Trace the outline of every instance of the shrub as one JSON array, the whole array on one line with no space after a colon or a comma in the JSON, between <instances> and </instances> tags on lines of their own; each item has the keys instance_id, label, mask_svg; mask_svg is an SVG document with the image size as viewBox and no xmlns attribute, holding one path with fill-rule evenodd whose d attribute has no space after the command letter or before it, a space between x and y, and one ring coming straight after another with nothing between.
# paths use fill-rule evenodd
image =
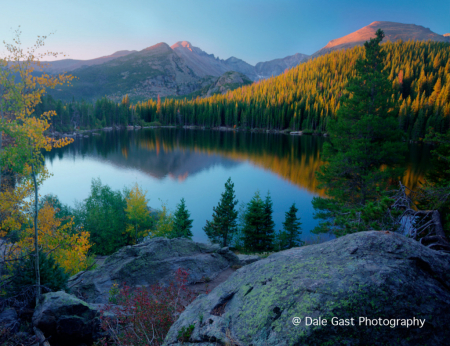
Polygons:
<instances>
[{"instance_id":1,"label":"shrub","mask_svg":"<svg viewBox=\"0 0 450 346\"><path fill-rule=\"evenodd\" d=\"M39 254L40 280L41 285L53 291L65 290L67 287L67 282L70 276L55 260L51 255L40 252ZM35 259L34 252L24 257L13 265L12 270L12 274L13 278L11 284L11 289L14 293L20 291L27 287L35 285L36 281L35 266Z\"/></svg>"},{"instance_id":2,"label":"shrub","mask_svg":"<svg viewBox=\"0 0 450 346\"><path fill-rule=\"evenodd\" d=\"M102 184L100 179L93 179L91 185L91 191L90 196L77 206L75 211L77 223L81 224L90 235L90 240L93 244L91 250L93 253L101 255L108 255L113 253L122 247L134 243L130 235L126 233L128 219L126 213L127 202L125 198L128 194L128 191L114 191L108 186Z\"/></svg>"},{"instance_id":3,"label":"shrub","mask_svg":"<svg viewBox=\"0 0 450 346\"><path fill-rule=\"evenodd\" d=\"M120 305L107 304L101 315L101 324L103 329L108 332L109 338L101 340L101 345L111 345L158 346L162 344L170 328L187 305L195 299L195 294L186 287L188 279L188 272L182 269L178 269L175 274L175 278L169 285L165 286L157 284L148 288L140 287L134 289L124 284L118 293L115 289L111 292L115 296L109 300L115 302ZM193 329L191 327L183 331L181 337L189 339Z\"/></svg>"},{"instance_id":4,"label":"shrub","mask_svg":"<svg viewBox=\"0 0 450 346\"><path fill-rule=\"evenodd\" d=\"M188 342L190 338L195 327L196 326L192 324L187 327L183 326L179 332L178 330L178 340L182 342Z\"/></svg>"}]
</instances>

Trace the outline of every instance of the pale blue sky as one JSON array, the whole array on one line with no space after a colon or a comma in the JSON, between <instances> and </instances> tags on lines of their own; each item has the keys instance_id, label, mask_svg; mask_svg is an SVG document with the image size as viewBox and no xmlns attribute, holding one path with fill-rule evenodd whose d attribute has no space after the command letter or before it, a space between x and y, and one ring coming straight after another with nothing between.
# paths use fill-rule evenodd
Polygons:
<instances>
[{"instance_id":1,"label":"pale blue sky","mask_svg":"<svg viewBox=\"0 0 450 346\"><path fill-rule=\"evenodd\" d=\"M252 64L298 53L311 54L327 44L329 40L343 36L375 21L392 21L422 25L439 34L450 32L450 0L381 0L377 1L349 0L340 1L320 0L132 0L123 1L111 0L22 0L18 2L2 0L0 15L0 41L11 39L13 29L21 25L24 43L29 44L39 35L55 32L47 41L47 47L51 50L64 52L74 59L88 59L110 54L119 50L139 50L163 41L171 45L178 41L186 40L206 51L224 59L234 55Z\"/></svg>"}]
</instances>

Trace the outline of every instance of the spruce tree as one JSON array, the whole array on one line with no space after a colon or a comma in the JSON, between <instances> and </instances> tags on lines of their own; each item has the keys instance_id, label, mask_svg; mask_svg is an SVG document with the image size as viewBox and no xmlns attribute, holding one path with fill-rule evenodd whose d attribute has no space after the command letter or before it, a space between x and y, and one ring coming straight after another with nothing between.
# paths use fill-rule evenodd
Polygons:
<instances>
[{"instance_id":1,"label":"spruce tree","mask_svg":"<svg viewBox=\"0 0 450 346\"><path fill-rule=\"evenodd\" d=\"M174 238L181 237L191 239L193 235L191 231L193 220L188 218L190 218L190 214L186 207L184 198L182 198L180 202L177 206L177 208L174 214L174 218L173 229Z\"/></svg>"},{"instance_id":2,"label":"spruce tree","mask_svg":"<svg viewBox=\"0 0 450 346\"><path fill-rule=\"evenodd\" d=\"M439 212L442 220L444 231L450 239L450 130L445 134L435 133L431 131L425 138L425 142L432 143L436 146L434 148L431 152L431 161L433 169L426 174L426 179L420 191L419 208L427 210L437 209Z\"/></svg>"},{"instance_id":3,"label":"spruce tree","mask_svg":"<svg viewBox=\"0 0 450 346\"><path fill-rule=\"evenodd\" d=\"M337 113L337 120L330 121L328 129L331 141L324 145L324 155L327 163L323 165L317 175L320 187L325 189L328 198L317 197L313 199L313 206L316 211L315 217L324 220L314 232L326 232L333 230L336 236L369 229L379 229L384 227L382 220L383 211L389 204L385 192L390 182L397 182L402 174L399 164L403 161L406 146L402 141L404 135L400 129L396 117L397 111L392 96L394 92L383 65L383 60L386 54L381 48L380 44L385 34L379 29L376 33L376 37L365 43L365 58L361 58L356 61L356 74L349 82L347 88L348 94L341 97L341 106Z\"/></svg>"},{"instance_id":4,"label":"spruce tree","mask_svg":"<svg viewBox=\"0 0 450 346\"><path fill-rule=\"evenodd\" d=\"M301 246L304 242L299 239L301 233L301 226L300 217L297 217L298 210L295 205L295 203L293 203L289 210L285 214L285 220L283 223L283 230L284 231L280 232L278 241L279 241L281 250Z\"/></svg>"},{"instance_id":5,"label":"spruce tree","mask_svg":"<svg viewBox=\"0 0 450 346\"><path fill-rule=\"evenodd\" d=\"M262 246L263 242L262 239L264 236L265 221L264 218L264 202L260 196L259 192L258 190L247 205L247 209L244 217L245 223L243 228L244 240L244 248L248 251L253 251L260 252L266 249Z\"/></svg>"},{"instance_id":6,"label":"spruce tree","mask_svg":"<svg viewBox=\"0 0 450 346\"><path fill-rule=\"evenodd\" d=\"M274 227L274 223L272 219L272 202L269 192L264 201L262 200L258 190L247 205L247 209L244 217L245 223L243 228L244 242L244 246L247 251L264 252L273 250L273 246L275 234Z\"/></svg>"},{"instance_id":7,"label":"spruce tree","mask_svg":"<svg viewBox=\"0 0 450 346\"><path fill-rule=\"evenodd\" d=\"M216 243L223 247L225 247L229 245L237 229L237 220L238 212L235 208L238 202L235 198L234 184L229 177L225 185L225 191L221 194L221 198L217 207L213 207L212 221L206 221L206 225L203 229L211 242Z\"/></svg>"},{"instance_id":8,"label":"spruce tree","mask_svg":"<svg viewBox=\"0 0 450 346\"><path fill-rule=\"evenodd\" d=\"M52 291L66 290L67 284L70 274L64 271L64 270L54 259L51 254L46 254L41 251L39 253L40 277L40 285ZM12 270L13 276L11 288L12 292L16 293L25 288L30 287L36 284L35 269L35 261L34 254L28 254L14 264Z\"/></svg>"},{"instance_id":9,"label":"spruce tree","mask_svg":"<svg viewBox=\"0 0 450 346\"><path fill-rule=\"evenodd\" d=\"M274 231L275 224L272 217L273 211L273 203L269 192L268 191L264 204L264 218L263 216L264 223L264 227L263 231L264 235L261 240L261 247L266 249L262 251L271 251L273 248L273 244L275 236L275 229Z\"/></svg>"}]
</instances>

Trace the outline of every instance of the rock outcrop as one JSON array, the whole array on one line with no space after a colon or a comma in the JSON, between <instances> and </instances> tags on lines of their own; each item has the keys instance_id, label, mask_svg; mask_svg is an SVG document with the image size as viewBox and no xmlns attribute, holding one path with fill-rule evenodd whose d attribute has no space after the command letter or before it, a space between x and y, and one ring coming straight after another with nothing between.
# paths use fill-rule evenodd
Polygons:
<instances>
[{"instance_id":1,"label":"rock outcrop","mask_svg":"<svg viewBox=\"0 0 450 346\"><path fill-rule=\"evenodd\" d=\"M287 250L241 268L210 293L199 297L181 314L179 320L171 327L164 345L268 345L434 345L446 345L450 337L448 318L450 310L450 254L433 251L410 239L396 233L371 231L348 235L325 243ZM179 331L194 326L188 342L181 343L178 339ZM327 326L317 324L319 318L327 320ZM401 324L414 323L408 327Z\"/></svg>"},{"instance_id":2,"label":"rock outcrop","mask_svg":"<svg viewBox=\"0 0 450 346\"><path fill-rule=\"evenodd\" d=\"M173 239L155 238L147 242L137 245L124 247L114 254L110 256L100 265L95 270L79 273L70 279L68 286L72 288L73 293L90 303L107 303L110 289L114 283L120 284L125 283L131 286L144 286L156 284L167 284L173 280L174 274L179 267L188 270L190 283L202 282L206 278L212 280L223 271L235 264L239 264L239 258L227 248L221 248L217 245L209 245L182 238Z\"/></svg>"},{"instance_id":3,"label":"rock outcrop","mask_svg":"<svg viewBox=\"0 0 450 346\"><path fill-rule=\"evenodd\" d=\"M40 302L36 308L32 318L33 325L41 330L47 338L50 337L51 345L61 345L62 346L79 345L84 343L89 345L98 338L101 334L98 306L91 305L73 296L62 291L48 293L43 295Z\"/></svg>"},{"instance_id":4,"label":"rock outcrop","mask_svg":"<svg viewBox=\"0 0 450 346\"><path fill-rule=\"evenodd\" d=\"M243 266L246 265L253 263L260 260L261 259L259 256L255 255L247 255L239 254L241 255L237 255L239 259L240 263L239 264Z\"/></svg>"},{"instance_id":5,"label":"rock outcrop","mask_svg":"<svg viewBox=\"0 0 450 346\"><path fill-rule=\"evenodd\" d=\"M207 91L205 96L209 97L217 93L224 94L230 90L233 90L241 86L253 83L243 74L238 72L231 71L223 74L217 81L210 85Z\"/></svg>"}]
</instances>

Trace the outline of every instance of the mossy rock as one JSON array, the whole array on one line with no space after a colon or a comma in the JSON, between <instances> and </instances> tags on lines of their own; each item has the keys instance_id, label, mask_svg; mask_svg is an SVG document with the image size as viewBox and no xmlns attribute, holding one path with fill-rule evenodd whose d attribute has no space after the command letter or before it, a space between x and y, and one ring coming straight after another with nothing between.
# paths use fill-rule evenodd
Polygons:
<instances>
[{"instance_id":1,"label":"mossy rock","mask_svg":"<svg viewBox=\"0 0 450 346\"><path fill-rule=\"evenodd\" d=\"M212 279L231 266L239 263L238 257L226 248L221 249L218 245L209 245L182 238L169 239L165 238L155 238L147 242L132 246L127 246L110 256L99 266L94 270L83 273L79 273L71 278L68 285L74 293L91 303L107 303L112 285L116 283L120 286L125 283L130 286L148 286L156 284L166 285L173 281L175 272L180 268L189 271L189 283L203 282L203 278L208 277Z\"/></svg>"},{"instance_id":2,"label":"mossy rock","mask_svg":"<svg viewBox=\"0 0 450 346\"><path fill-rule=\"evenodd\" d=\"M190 341L194 345L286 345L445 345L450 337L448 322L450 307L450 254L434 251L414 241L396 233L371 231L349 235L325 243L287 250L241 268L209 294L201 296L190 305L171 328L165 341L165 345L181 345L177 339L178 331L191 325L195 325ZM371 319L418 319L425 320L421 328L417 325L408 327L372 326L359 325L359 317L367 317ZM332 317L350 320L354 317L354 326L332 326ZM327 319L327 325L306 325L306 317ZM301 317L301 323L295 326L292 322L294 317Z\"/></svg>"}]
</instances>

